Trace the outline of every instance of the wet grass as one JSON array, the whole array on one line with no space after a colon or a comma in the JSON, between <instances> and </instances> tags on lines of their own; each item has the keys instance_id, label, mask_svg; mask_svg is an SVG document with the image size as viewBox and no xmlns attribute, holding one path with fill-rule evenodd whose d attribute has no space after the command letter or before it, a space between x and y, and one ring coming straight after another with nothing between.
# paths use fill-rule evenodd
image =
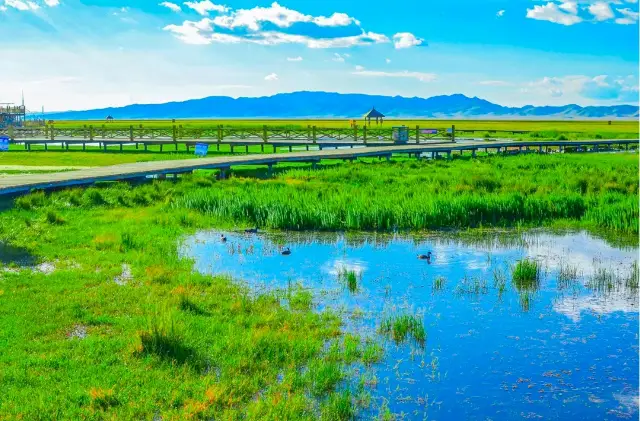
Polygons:
<instances>
[{"instance_id":1,"label":"wet grass","mask_svg":"<svg viewBox=\"0 0 640 421\"><path fill-rule=\"evenodd\" d=\"M638 268L638 263L636 260L629 268L619 268L615 270L611 268L601 267L597 267L594 271L593 275L589 278L586 284L587 288L597 293L605 295L620 292L637 295L640 274Z\"/></svg>"},{"instance_id":2,"label":"wet grass","mask_svg":"<svg viewBox=\"0 0 640 421\"><path fill-rule=\"evenodd\" d=\"M36 193L18 198L13 208L0 214L0 263L10 266L23 257L34 263L57 262L50 275L24 268L0 276L0 370L4 392L0 402L0 419L148 419L157 414L165 419L319 419L347 419L358 411L355 395L348 388L346 369L352 364L370 365L382 359L381 346L341 334L341 319L329 312L315 312L311 293L302 289L254 295L225 276L205 276L192 271L192 262L178 258L177 241L199 229L228 228L239 220L246 226L305 229L373 229L541 225L554 223L632 232L634 227L624 219L637 210L637 164L634 156L522 157L423 163L408 161L377 164L372 162L330 168L316 172L295 169L268 180L236 178L220 183L198 175L181 179L133 186L116 183L46 194ZM424 347L426 332L422 320L414 315L395 315L382 321L379 332L399 343L411 340ZM70 340L66 334L78 325L86 326L86 338ZM126 264L132 275L123 285L115 282ZM619 275L620 282L637 286L637 265L634 277ZM357 291L358 277L353 273L346 285L350 291ZM607 223L592 218L598 214L611 216ZM484 280L470 290L481 291L487 287Z\"/></svg>"},{"instance_id":3,"label":"wet grass","mask_svg":"<svg viewBox=\"0 0 640 421\"><path fill-rule=\"evenodd\" d=\"M414 340L416 344L422 347L424 346L426 339L426 333L422 319L414 315L401 315L383 318L379 329L381 333L390 337L398 344L401 344L410 339Z\"/></svg>"},{"instance_id":4,"label":"wet grass","mask_svg":"<svg viewBox=\"0 0 640 421\"><path fill-rule=\"evenodd\" d=\"M432 291L434 293L439 292L443 290L446 284L446 278L442 276L438 276L433 280Z\"/></svg>"},{"instance_id":5,"label":"wet grass","mask_svg":"<svg viewBox=\"0 0 640 421\"><path fill-rule=\"evenodd\" d=\"M160 182L136 186L117 184L57 192L50 195L39 193L19 198L13 208L0 214L0 265L13 270L0 272L0 369L3 393L0 399L0 419L150 419L155 416L170 419L250 418L255 419L344 419L359 411L345 380L348 367L353 363L372 364L381 359L381 349L356 339L343 346L339 317L329 312L314 312L311 293L294 289L285 301L275 293L254 295L227 277L202 275L192 271L192 262L178 257L177 244L185 235L214 226L224 227L226 223L189 210L168 208L167 203L195 186L194 182ZM27 266L44 262L56 262L51 273L36 271ZM67 334L82 325L86 335L71 339ZM130 274L126 282L116 283L126 265ZM344 350L334 355L326 350L335 342Z\"/></svg>"},{"instance_id":6,"label":"wet grass","mask_svg":"<svg viewBox=\"0 0 640 421\"><path fill-rule=\"evenodd\" d=\"M559 270L557 283L560 290L568 289L575 285L579 277L579 271L577 267L569 264L565 262L561 262Z\"/></svg>"},{"instance_id":7,"label":"wet grass","mask_svg":"<svg viewBox=\"0 0 640 421\"><path fill-rule=\"evenodd\" d=\"M536 291L539 289L541 274L540 264L538 261L529 259L524 259L517 262L512 269L512 281L515 287L519 292L526 291Z\"/></svg>"},{"instance_id":8,"label":"wet grass","mask_svg":"<svg viewBox=\"0 0 640 421\"><path fill-rule=\"evenodd\" d=\"M338 271L338 276L341 281L345 283L347 289L352 293L357 293L359 289L359 277L356 272L357 271L346 269L348 268L343 268Z\"/></svg>"},{"instance_id":9,"label":"wet grass","mask_svg":"<svg viewBox=\"0 0 640 421\"><path fill-rule=\"evenodd\" d=\"M455 294L457 295L464 296L462 295L477 296L487 294L489 291L488 282L484 279L475 277L471 278L466 276L456 285Z\"/></svg>"},{"instance_id":10,"label":"wet grass","mask_svg":"<svg viewBox=\"0 0 640 421\"><path fill-rule=\"evenodd\" d=\"M244 179L239 171L236 178L218 184L216 189L195 189L174 201L174 207L191 209L212 216L231 219L266 228L297 230L367 230L422 229L559 225L584 227L590 229L615 231L631 236L638 231L638 187L637 154L623 155L585 155L492 157L477 160L467 159L429 162L401 161L381 165L371 161L314 171L293 169L270 180Z\"/></svg>"},{"instance_id":11,"label":"wet grass","mask_svg":"<svg viewBox=\"0 0 640 421\"><path fill-rule=\"evenodd\" d=\"M504 270L500 267L497 267L492 270L494 281L494 287L497 291L498 295L498 299L501 299L505 292L507 288L507 276Z\"/></svg>"}]
</instances>

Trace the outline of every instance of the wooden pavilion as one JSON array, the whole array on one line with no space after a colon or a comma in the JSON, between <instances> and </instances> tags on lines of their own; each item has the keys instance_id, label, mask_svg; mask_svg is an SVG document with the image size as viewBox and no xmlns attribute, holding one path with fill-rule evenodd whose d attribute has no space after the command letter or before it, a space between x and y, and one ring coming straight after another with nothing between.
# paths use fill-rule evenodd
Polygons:
<instances>
[{"instance_id":1,"label":"wooden pavilion","mask_svg":"<svg viewBox=\"0 0 640 421\"><path fill-rule=\"evenodd\" d=\"M371 107L373 108L367 113L364 116L365 121L368 121L369 127L371 124L371 120L375 118L376 125L378 124L382 124L383 122L383 118L385 118L385 115L384 115L375 109L375 107Z\"/></svg>"}]
</instances>

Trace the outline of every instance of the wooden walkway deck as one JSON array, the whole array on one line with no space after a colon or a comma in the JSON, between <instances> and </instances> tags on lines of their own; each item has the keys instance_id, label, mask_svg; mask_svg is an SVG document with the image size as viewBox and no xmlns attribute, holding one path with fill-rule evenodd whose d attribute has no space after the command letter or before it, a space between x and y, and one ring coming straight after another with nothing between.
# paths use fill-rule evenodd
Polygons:
<instances>
[{"instance_id":1,"label":"wooden walkway deck","mask_svg":"<svg viewBox=\"0 0 640 421\"><path fill-rule=\"evenodd\" d=\"M58 173L19 175L0 179L0 195L25 193L35 189L44 190L91 184L103 181L130 180L153 176L187 173L201 169L220 169L224 173L233 166L244 165L264 165L270 167L275 164L285 162L307 162L316 163L323 159L331 159L352 160L368 157L390 158L393 154L407 154L418 157L426 153L436 157L445 153L449 158L455 152L470 152L473 156L479 150L514 153L529 151L543 153L552 148L562 152L568 148L580 148L596 152L613 147L638 147L639 140L595 140L591 141L488 142L454 143L431 145L403 145L303 152L297 152L282 154L260 154L179 160L143 162L85 169Z\"/></svg>"}]
</instances>

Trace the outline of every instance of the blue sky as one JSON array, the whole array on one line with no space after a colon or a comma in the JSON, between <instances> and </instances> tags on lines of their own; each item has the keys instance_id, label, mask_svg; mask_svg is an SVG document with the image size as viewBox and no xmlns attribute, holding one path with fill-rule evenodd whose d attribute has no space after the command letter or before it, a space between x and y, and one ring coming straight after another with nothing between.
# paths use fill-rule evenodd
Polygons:
<instances>
[{"instance_id":1,"label":"blue sky","mask_svg":"<svg viewBox=\"0 0 640 421\"><path fill-rule=\"evenodd\" d=\"M255 0L131 1L109 0L0 0L0 81L0 102L18 102L23 89L29 109L64 110L183 100L213 95L256 96L303 90L317 90L425 97L457 93L476 96L504 105L607 105L638 102L638 0L468 0L446 1L418 0L293 0L265 1Z\"/></svg>"}]
</instances>

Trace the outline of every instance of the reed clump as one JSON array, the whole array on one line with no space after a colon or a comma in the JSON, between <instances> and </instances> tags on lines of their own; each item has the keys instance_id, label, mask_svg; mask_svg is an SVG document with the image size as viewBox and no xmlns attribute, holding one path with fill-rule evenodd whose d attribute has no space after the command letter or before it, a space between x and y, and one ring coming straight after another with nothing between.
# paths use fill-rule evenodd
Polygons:
<instances>
[{"instance_id":1,"label":"reed clump","mask_svg":"<svg viewBox=\"0 0 640 421\"><path fill-rule=\"evenodd\" d=\"M412 338L419 346L424 346L426 339L426 332L423 321L415 315L401 315L397 316L387 317L383 319L380 328L380 332L391 337L398 344L405 342L407 339Z\"/></svg>"},{"instance_id":2,"label":"reed clump","mask_svg":"<svg viewBox=\"0 0 640 421\"><path fill-rule=\"evenodd\" d=\"M366 230L423 229L544 225L559 220L596 229L606 229L628 233L638 233L638 179L636 158L632 156L597 157L589 156L527 156L495 157L479 160L461 160L420 163L406 161L393 164L360 164L333 167L314 172L306 170L290 170L269 180L235 178L221 183L214 189L192 189L172 202L174 207L194 210L207 214L276 229L299 230Z\"/></svg>"}]
</instances>

